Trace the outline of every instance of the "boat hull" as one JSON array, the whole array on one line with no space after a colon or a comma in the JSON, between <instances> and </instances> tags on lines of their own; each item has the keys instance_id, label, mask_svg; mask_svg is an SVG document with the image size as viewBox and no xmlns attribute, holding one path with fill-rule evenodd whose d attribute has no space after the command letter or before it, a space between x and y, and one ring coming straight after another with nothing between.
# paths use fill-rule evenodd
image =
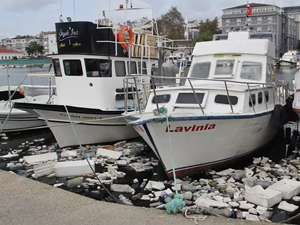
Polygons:
<instances>
[{"instance_id":1,"label":"boat hull","mask_svg":"<svg viewBox=\"0 0 300 225\"><path fill-rule=\"evenodd\" d=\"M280 62L279 60L279 65L282 66L289 67L293 67L297 65L297 62L285 61L281 60Z\"/></svg>"},{"instance_id":2,"label":"boat hull","mask_svg":"<svg viewBox=\"0 0 300 225\"><path fill-rule=\"evenodd\" d=\"M199 117L198 119L189 120L189 118L178 119L169 121L170 128L170 134L168 131L166 122L152 122L134 125L136 129L141 136L146 136L145 141L152 143L153 150L162 162L169 177L172 177L172 160L171 155L173 155L175 168L177 176L191 175L202 171L208 169L228 163L253 152L257 150L269 142L275 136L278 131L272 119L272 112L254 116L247 118L240 116L226 116L215 119L211 118L207 119ZM171 140L172 150L170 150L169 135Z\"/></svg>"},{"instance_id":3,"label":"boat hull","mask_svg":"<svg viewBox=\"0 0 300 225\"><path fill-rule=\"evenodd\" d=\"M121 115L124 111L105 111L94 109L67 106L69 114L67 113L65 108L61 105L19 104L15 107L21 108L25 105L24 111L31 107L34 111L34 112L44 119L55 137L57 142L60 147L76 146L79 145L78 141L79 139L80 144L94 144L111 142L135 138L139 136L137 132L131 127L126 125L128 124ZM74 125L72 126L70 122L69 115ZM75 130L76 134L74 133L73 126Z\"/></svg>"}]
</instances>

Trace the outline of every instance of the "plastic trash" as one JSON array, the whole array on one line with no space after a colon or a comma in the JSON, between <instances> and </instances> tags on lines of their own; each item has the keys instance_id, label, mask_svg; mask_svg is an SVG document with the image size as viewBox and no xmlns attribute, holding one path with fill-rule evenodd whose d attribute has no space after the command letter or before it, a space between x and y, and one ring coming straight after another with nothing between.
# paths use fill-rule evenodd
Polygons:
<instances>
[{"instance_id":1,"label":"plastic trash","mask_svg":"<svg viewBox=\"0 0 300 225\"><path fill-rule=\"evenodd\" d=\"M86 160L81 160L77 161L73 161L61 162L57 162L55 165L55 173L56 177L75 176L81 175L84 174L91 174L92 172L92 170ZM95 169L95 163L93 160L89 160L89 162L94 171Z\"/></svg>"},{"instance_id":2,"label":"plastic trash","mask_svg":"<svg viewBox=\"0 0 300 225\"><path fill-rule=\"evenodd\" d=\"M117 192L130 193L134 194L133 193L136 191L128 185L124 184L126 185L120 184L111 184L111 190Z\"/></svg>"},{"instance_id":3,"label":"plastic trash","mask_svg":"<svg viewBox=\"0 0 300 225\"><path fill-rule=\"evenodd\" d=\"M183 199L183 196L179 194L177 194L171 201L166 204L165 203L165 208L168 213L171 214L175 214L179 212L181 212L181 210L185 207L185 203Z\"/></svg>"},{"instance_id":4,"label":"plastic trash","mask_svg":"<svg viewBox=\"0 0 300 225\"><path fill-rule=\"evenodd\" d=\"M125 196L121 195L119 195L119 201L121 204L133 206L132 202L127 198Z\"/></svg>"},{"instance_id":5,"label":"plastic trash","mask_svg":"<svg viewBox=\"0 0 300 225\"><path fill-rule=\"evenodd\" d=\"M232 210L229 208L224 208L220 209L216 208L206 208L206 211L204 208L204 210L212 215L220 216L218 215L224 216L229 218L229 216L230 218L232 214Z\"/></svg>"},{"instance_id":6,"label":"plastic trash","mask_svg":"<svg viewBox=\"0 0 300 225\"><path fill-rule=\"evenodd\" d=\"M140 186L140 189L144 189L144 188L146 185L148 180L147 179L143 179L143 181Z\"/></svg>"},{"instance_id":7,"label":"plastic trash","mask_svg":"<svg viewBox=\"0 0 300 225\"><path fill-rule=\"evenodd\" d=\"M83 182L83 178L79 177L77 178L75 178L67 181L67 187L69 188L73 188L78 186L82 184Z\"/></svg>"},{"instance_id":8,"label":"plastic trash","mask_svg":"<svg viewBox=\"0 0 300 225\"><path fill-rule=\"evenodd\" d=\"M286 201L282 201L278 206L278 209L281 209L289 212L293 212L299 208L299 206L292 204L287 203Z\"/></svg>"},{"instance_id":9,"label":"plastic trash","mask_svg":"<svg viewBox=\"0 0 300 225\"><path fill-rule=\"evenodd\" d=\"M30 165L40 164L42 162L53 161L57 161L58 155L57 157L57 153L53 152L51 153L49 153L38 155L24 156L23 158L26 163Z\"/></svg>"},{"instance_id":10,"label":"plastic trash","mask_svg":"<svg viewBox=\"0 0 300 225\"><path fill-rule=\"evenodd\" d=\"M232 178L236 180L241 180L242 178L246 178L246 172L243 170L237 170L230 176L234 177Z\"/></svg>"},{"instance_id":11,"label":"plastic trash","mask_svg":"<svg viewBox=\"0 0 300 225\"><path fill-rule=\"evenodd\" d=\"M164 193L162 196L163 201L166 203L170 202L172 199L167 193Z\"/></svg>"}]
</instances>

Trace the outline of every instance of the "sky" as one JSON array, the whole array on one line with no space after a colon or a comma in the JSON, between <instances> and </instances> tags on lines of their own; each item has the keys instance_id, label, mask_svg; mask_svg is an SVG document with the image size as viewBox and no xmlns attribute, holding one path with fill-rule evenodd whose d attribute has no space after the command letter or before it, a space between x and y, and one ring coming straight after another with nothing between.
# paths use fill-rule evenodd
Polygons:
<instances>
[{"instance_id":1,"label":"sky","mask_svg":"<svg viewBox=\"0 0 300 225\"><path fill-rule=\"evenodd\" d=\"M111 11L118 8L120 4L125 5L125 0L110 0L111 10L109 12L109 0L4 0L0 0L0 39L5 38L11 38L17 35L34 35L43 31L54 31L56 21L57 23L61 14L64 20L69 16L74 20L74 11L73 2L75 1L75 20L88 21L94 21L98 18L103 19L103 15L102 11L106 10L106 17L110 17L113 22L124 22L126 17L124 12ZM171 6L176 6L181 13L183 17L189 20L199 20L208 18L212 19L217 16L220 17L223 9L248 3L247 1L235 0L147 0L131 0L133 7L146 7L153 8L153 14L156 19L169 10ZM256 0L255 3L275 4L280 7L291 6L295 6L295 0L270 0L268 1ZM129 11L127 14L127 20L133 20L142 17L151 17L151 10L144 10L142 11Z\"/></svg>"}]
</instances>

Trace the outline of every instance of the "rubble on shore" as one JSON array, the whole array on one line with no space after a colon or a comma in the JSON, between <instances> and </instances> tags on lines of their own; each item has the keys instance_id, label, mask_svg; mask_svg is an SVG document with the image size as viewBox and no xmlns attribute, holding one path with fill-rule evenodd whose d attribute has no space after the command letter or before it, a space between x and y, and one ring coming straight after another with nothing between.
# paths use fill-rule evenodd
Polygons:
<instances>
[{"instance_id":1,"label":"rubble on shore","mask_svg":"<svg viewBox=\"0 0 300 225\"><path fill-rule=\"evenodd\" d=\"M292 154L277 163L266 157L254 158L252 164L242 169L234 169L230 168L219 171L210 170L198 178L185 177L177 180L176 184L173 180L166 180L161 172L162 168L156 158L147 156L147 147L144 143L136 141L126 142L127 141L118 142L112 145L88 145L81 148L65 148L61 149L55 144L45 144L45 139L41 138L28 142L22 143L18 148L7 151L0 151L0 166L4 165L8 171L60 188L98 200L113 202L134 206L141 206L162 209L175 197L175 189L183 198L185 205L182 211L185 216L192 214L214 215L254 221L272 221L274 213L283 212L289 217L299 213L300 199L300 157L299 150L293 149Z\"/></svg>"}]
</instances>

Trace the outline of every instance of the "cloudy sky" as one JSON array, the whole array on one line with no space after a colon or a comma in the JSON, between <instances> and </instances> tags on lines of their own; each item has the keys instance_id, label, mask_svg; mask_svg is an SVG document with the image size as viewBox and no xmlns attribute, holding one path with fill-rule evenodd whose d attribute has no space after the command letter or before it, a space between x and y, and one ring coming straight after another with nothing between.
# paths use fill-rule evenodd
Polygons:
<instances>
[{"instance_id":1,"label":"cloudy sky","mask_svg":"<svg viewBox=\"0 0 300 225\"><path fill-rule=\"evenodd\" d=\"M1 0L0 7L0 23L1 27L0 32L0 38L12 37L18 35L24 35L29 34L33 35L42 31L49 31L54 30L54 23L58 21L61 11L64 19L68 16L73 18L74 16L73 0ZM171 6L176 6L182 14L183 16L188 18L188 20L213 18L222 15L222 9L246 3L246 1L236 0L150 0L132 0L133 7L152 7L155 13L156 18L160 16L161 14L166 13ZM102 10L109 10L109 0L75 0L75 12L76 20L96 21L97 15L102 19ZM271 0L267 1L257 0L254 2L259 3L274 4L282 7L296 5L295 0ZM145 10L144 12L132 12L128 13L128 19L135 19L139 17L146 16L150 17L151 15L150 11ZM113 22L120 22L125 20L124 12L112 12L111 15ZM125 4L125 0L111 0L111 9L116 9L121 4ZM109 13L107 11L106 16L108 17ZM97 8L97 1L98 3L98 11Z\"/></svg>"}]
</instances>

